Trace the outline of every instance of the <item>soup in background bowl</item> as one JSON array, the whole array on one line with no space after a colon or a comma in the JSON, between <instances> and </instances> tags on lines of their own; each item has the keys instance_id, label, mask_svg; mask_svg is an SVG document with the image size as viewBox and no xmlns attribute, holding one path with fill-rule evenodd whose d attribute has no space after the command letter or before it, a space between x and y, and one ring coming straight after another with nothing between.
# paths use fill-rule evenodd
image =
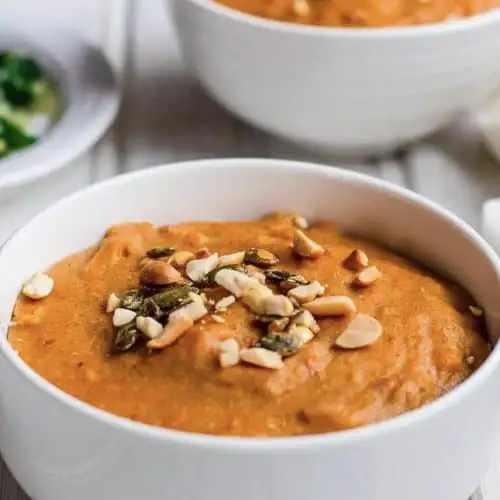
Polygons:
<instances>
[{"instance_id":1,"label":"soup in background bowl","mask_svg":"<svg viewBox=\"0 0 500 500\"><path fill-rule=\"evenodd\" d=\"M275 367L255 366L255 357L241 356L243 362L236 366L209 370L203 381L200 376L196 397L204 398L216 373L231 380L230 373L241 373L242 385L283 374L325 336L332 335L327 352L359 361L360 367L343 373L356 385L374 356L397 330L383 319L394 314L382 299L398 292L387 287L404 275L427 285L426 299L414 295L416 311L428 299L425 315L430 315L429 289L436 291L442 315L431 315L438 322L450 320L448 334L438 331L427 344L401 351L437 363L447 359L440 347L456 335L463 340L460 362L462 383L437 400L395 418L354 429L343 430L290 437L236 437L207 435L200 420L220 402L197 408L189 417L196 427L177 426L194 432L167 429L114 415L118 408L102 404L100 409L81 401L99 397L93 378L121 377L114 394L132 401L158 390L148 406L178 407L191 391L167 392L164 381L179 373L167 360L180 354L179 346L188 339L188 330L175 343L152 346L163 349L152 358L159 368L138 391L125 368L140 372L148 359L127 351L108 360L125 369L111 372L100 365L87 373L88 399L64 378L82 376L87 366L77 366L83 354L89 361L98 350L104 355L113 344L112 318L101 310L113 290L121 301L124 291L137 284L139 268L110 280L109 257L131 255L129 265L156 246L176 246L183 251L204 250L198 229L171 240L160 238L152 226L129 226L126 239L119 225L102 242L88 271L98 279L85 291L75 278L75 299L61 297L61 316L44 317L54 328L44 330L38 323L27 345L13 348L5 334L0 339L1 420L0 443L7 464L27 492L41 500L103 499L115 496L126 500L175 498L218 499L233 491L244 500L263 496L270 499L329 498L333 488L341 497L371 500L419 500L423 497L450 500L466 497L475 489L495 452L498 439L497 415L500 405L496 383L500 362L497 348L490 353L480 334L482 320L492 346L499 335L500 263L491 249L472 229L445 210L419 196L378 180L331 168L282 160L209 160L164 166L112 179L68 198L41 214L12 237L0 253L2 283L0 316L5 324L11 319L21 286L30 275L99 242L110 225L145 222L173 227L191 220L206 224L219 222L216 250L223 256L238 246L224 239L220 230L229 220L237 228L246 223L246 231L238 231L242 250L246 251L266 223L271 236L290 245L290 217L263 222L247 222L278 210L295 211L310 221L333 221L343 234L357 234L438 272L470 293L454 292L465 300L460 314L443 298L450 285L417 268L408 268L397 258L361 241L337 235L328 223L303 230L323 250L333 249L328 272L322 272L319 262L288 258L290 249L281 244L264 248L281 260L268 269L278 271L280 266L327 287L323 296L349 295L358 313L370 317L382 326L366 345L347 352L345 343L338 340L356 318L352 307L348 319L316 318L320 331L294 354L277 362L285 353L275 351L256 329L264 350L274 352ZM80 338L89 317L87 306L96 311L95 336L88 342L75 342L73 352L64 351L66 369L56 382L54 358L46 381L24 362L44 364L42 357ZM55 282L51 293L36 303L22 305L35 326L43 317L42 308L56 307L58 294L71 294L71 280L59 280L60 273L70 276L82 255L49 271ZM363 278L342 263L355 244L381 272L376 280ZM238 298L214 325L230 327L238 308L246 319L248 303ZM208 358L192 359L186 349L185 366L193 362L193 375ZM477 322L470 305L482 308L485 317ZM350 282L369 284L362 292L351 290ZM141 245L136 231L154 235ZM476 355L477 364L468 365L463 356ZM317 256L323 252L309 242L306 246ZM274 260L260 251L257 262ZM402 359L409 369L425 366ZM189 379L179 375L178 384L190 385ZM380 307L375 307L377 290L382 293ZM451 377L445 381L444 390L455 385ZM273 296L285 295L272 284ZM262 418L264 409L255 407L256 417ZM162 258L156 249L147 259ZM13 327L12 342L21 340ZM414 317L407 311L408 322L414 326ZM226 415L232 411L230 399L226 405ZM204 251L196 260L210 258ZM151 416L161 411L151 408Z\"/></svg>"}]
</instances>

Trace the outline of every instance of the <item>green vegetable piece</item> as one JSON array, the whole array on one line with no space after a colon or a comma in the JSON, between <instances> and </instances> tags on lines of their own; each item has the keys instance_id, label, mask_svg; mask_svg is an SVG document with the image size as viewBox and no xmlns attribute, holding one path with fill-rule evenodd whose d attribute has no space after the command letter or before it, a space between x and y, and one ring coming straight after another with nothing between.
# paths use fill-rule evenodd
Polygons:
<instances>
[{"instance_id":1,"label":"green vegetable piece","mask_svg":"<svg viewBox=\"0 0 500 500\"><path fill-rule=\"evenodd\" d=\"M294 355L299 351L300 345L298 341L290 336L285 334L274 334L261 337L256 347L261 347L278 353L285 357Z\"/></svg>"},{"instance_id":2,"label":"green vegetable piece","mask_svg":"<svg viewBox=\"0 0 500 500\"><path fill-rule=\"evenodd\" d=\"M36 142L36 138L27 134L19 127L5 118L0 117L0 137L7 145L7 151L11 151L21 149L30 146Z\"/></svg>"},{"instance_id":3,"label":"green vegetable piece","mask_svg":"<svg viewBox=\"0 0 500 500\"><path fill-rule=\"evenodd\" d=\"M171 247L156 247L149 249L146 253L147 256L151 258L156 259L168 257L174 254L175 252L175 248Z\"/></svg>"},{"instance_id":4,"label":"green vegetable piece","mask_svg":"<svg viewBox=\"0 0 500 500\"><path fill-rule=\"evenodd\" d=\"M140 337L140 334L134 323L130 323L120 327L116 329L115 334L111 348L111 353L122 353L130 350L137 342Z\"/></svg>"}]
</instances>

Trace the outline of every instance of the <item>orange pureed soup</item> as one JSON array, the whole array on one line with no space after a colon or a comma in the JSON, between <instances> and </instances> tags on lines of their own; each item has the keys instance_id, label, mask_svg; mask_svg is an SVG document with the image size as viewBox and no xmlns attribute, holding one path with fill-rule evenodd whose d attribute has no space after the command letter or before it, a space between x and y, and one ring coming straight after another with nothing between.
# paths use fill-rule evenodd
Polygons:
<instances>
[{"instance_id":1,"label":"orange pureed soup","mask_svg":"<svg viewBox=\"0 0 500 500\"><path fill-rule=\"evenodd\" d=\"M338 233L330 222L317 222L308 228L304 218L280 212L257 222L199 222L161 227L132 223L111 227L98 245L60 261L44 273L36 275L25 285L16 306L8 338L23 360L43 377L71 395L107 411L149 424L192 432L240 436L285 436L328 432L357 427L390 418L426 404L447 393L471 375L489 355L490 347L485 340L482 312L464 290L379 247Z\"/></svg>"},{"instance_id":2,"label":"orange pureed soup","mask_svg":"<svg viewBox=\"0 0 500 500\"><path fill-rule=\"evenodd\" d=\"M417 25L442 22L447 20L471 16L500 7L500 0L346 0L215 0L229 7L249 14L274 20L311 25L346 27L379 27Z\"/></svg>"}]
</instances>

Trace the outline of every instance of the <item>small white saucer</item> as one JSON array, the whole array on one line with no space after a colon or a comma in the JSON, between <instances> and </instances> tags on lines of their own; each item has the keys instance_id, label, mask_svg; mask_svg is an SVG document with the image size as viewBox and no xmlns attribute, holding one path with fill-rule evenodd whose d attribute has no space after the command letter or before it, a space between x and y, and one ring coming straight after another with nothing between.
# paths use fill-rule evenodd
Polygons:
<instances>
[{"instance_id":1,"label":"small white saucer","mask_svg":"<svg viewBox=\"0 0 500 500\"><path fill-rule=\"evenodd\" d=\"M0 15L0 51L8 49L20 50L31 56L38 62L57 85L62 108L59 119L43 137L33 146L0 160L0 195L7 189L30 183L65 166L96 143L109 127L114 119L118 110L120 99L119 82L112 68L101 51L70 31L60 28L37 24L33 20L19 19L19 17Z\"/></svg>"}]
</instances>

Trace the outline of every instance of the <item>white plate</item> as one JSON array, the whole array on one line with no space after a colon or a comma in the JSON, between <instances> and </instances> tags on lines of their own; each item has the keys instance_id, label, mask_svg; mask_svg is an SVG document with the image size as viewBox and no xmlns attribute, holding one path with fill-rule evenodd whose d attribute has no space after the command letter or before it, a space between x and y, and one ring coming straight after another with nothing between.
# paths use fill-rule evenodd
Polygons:
<instances>
[{"instance_id":1,"label":"white plate","mask_svg":"<svg viewBox=\"0 0 500 500\"><path fill-rule=\"evenodd\" d=\"M119 86L116 75L101 51L70 31L45 25L41 26L25 19L21 21L18 16L4 15L4 8L0 12L0 50L11 49L20 50L30 55L40 64L57 85L62 108L59 119L41 139L33 146L0 160L0 195L7 189L32 182L67 165L95 143L105 132L111 124L118 110L120 98Z\"/></svg>"}]
</instances>

